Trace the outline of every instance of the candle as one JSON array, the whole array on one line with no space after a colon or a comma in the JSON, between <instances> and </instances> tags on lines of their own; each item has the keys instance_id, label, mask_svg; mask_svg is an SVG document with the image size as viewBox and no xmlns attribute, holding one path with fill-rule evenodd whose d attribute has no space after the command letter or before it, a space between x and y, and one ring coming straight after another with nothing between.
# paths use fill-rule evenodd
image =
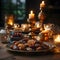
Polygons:
<instances>
[{"instance_id":1,"label":"candle","mask_svg":"<svg viewBox=\"0 0 60 60\"><path fill-rule=\"evenodd\" d=\"M40 5L41 8L44 8L45 6L45 2L43 0L42 3Z\"/></svg>"},{"instance_id":2,"label":"candle","mask_svg":"<svg viewBox=\"0 0 60 60\"><path fill-rule=\"evenodd\" d=\"M56 35L55 37L54 35L54 41L56 49L55 47L55 53L60 53L60 35Z\"/></svg>"},{"instance_id":3,"label":"candle","mask_svg":"<svg viewBox=\"0 0 60 60\"><path fill-rule=\"evenodd\" d=\"M13 25L13 22L10 18L8 22L9 25Z\"/></svg>"},{"instance_id":4,"label":"candle","mask_svg":"<svg viewBox=\"0 0 60 60\"><path fill-rule=\"evenodd\" d=\"M8 24L12 26L13 24L13 20L14 20L13 16L9 16L7 21L7 25Z\"/></svg>"},{"instance_id":5,"label":"candle","mask_svg":"<svg viewBox=\"0 0 60 60\"><path fill-rule=\"evenodd\" d=\"M29 18L30 19L34 18L35 14L34 15L33 11L30 11Z\"/></svg>"},{"instance_id":6,"label":"candle","mask_svg":"<svg viewBox=\"0 0 60 60\"><path fill-rule=\"evenodd\" d=\"M60 35L56 35L58 36L55 36L54 41L56 43L60 43Z\"/></svg>"}]
</instances>

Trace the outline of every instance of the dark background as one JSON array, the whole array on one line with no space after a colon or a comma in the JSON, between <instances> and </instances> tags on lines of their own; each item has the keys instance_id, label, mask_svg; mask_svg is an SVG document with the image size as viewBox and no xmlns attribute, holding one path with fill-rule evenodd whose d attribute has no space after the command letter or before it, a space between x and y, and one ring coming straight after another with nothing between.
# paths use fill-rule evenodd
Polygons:
<instances>
[{"instance_id":1,"label":"dark background","mask_svg":"<svg viewBox=\"0 0 60 60\"><path fill-rule=\"evenodd\" d=\"M46 15L47 19L43 22L48 23L52 23L56 24L60 26L60 0L45 0L46 6L46 11L47 17ZM39 6L42 0L27 0L27 8L28 14L30 10L33 10L36 15L36 20L37 18L39 11L40 13Z\"/></svg>"},{"instance_id":2,"label":"dark background","mask_svg":"<svg viewBox=\"0 0 60 60\"><path fill-rule=\"evenodd\" d=\"M45 0L46 6L46 11L47 17L46 15L47 19L46 18L45 23L51 23L58 24L60 27L60 0ZM36 15L36 20L38 20L38 16L37 18L39 11L40 13L39 6L42 0L26 0L26 17L25 21L28 17L28 13L29 15L30 10L33 10ZM4 18L2 12L3 14L3 9L2 5L3 7L2 1L4 0L0 0L0 5L1 3L0 8L0 26L3 27L4 25ZM20 21L20 23L22 22L26 22L24 21ZM18 20L18 22L19 22L19 21Z\"/></svg>"}]
</instances>

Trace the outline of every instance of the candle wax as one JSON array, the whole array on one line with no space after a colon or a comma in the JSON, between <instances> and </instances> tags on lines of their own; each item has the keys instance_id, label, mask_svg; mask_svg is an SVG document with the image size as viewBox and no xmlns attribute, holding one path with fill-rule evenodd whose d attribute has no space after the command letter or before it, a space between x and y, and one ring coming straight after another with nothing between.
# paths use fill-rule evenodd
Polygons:
<instances>
[{"instance_id":1,"label":"candle wax","mask_svg":"<svg viewBox=\"0 0 60 60\"><path fill-rule=\"evenodd\" d=\"M41 8L46 6L45 5L44 1L43 0L42 3L40 5Z\"/></svg>"},{"instance_id":2,"label":"candle wax","mask_svg":"<svg viewBox=\"0 0 60 60\"><path fill-rule=\"evenodd\" d=\"M32 10L31 12L30 10L29 19L30 19L34 18L34 14L35 15Z\"/></svg>"}]
</instances>

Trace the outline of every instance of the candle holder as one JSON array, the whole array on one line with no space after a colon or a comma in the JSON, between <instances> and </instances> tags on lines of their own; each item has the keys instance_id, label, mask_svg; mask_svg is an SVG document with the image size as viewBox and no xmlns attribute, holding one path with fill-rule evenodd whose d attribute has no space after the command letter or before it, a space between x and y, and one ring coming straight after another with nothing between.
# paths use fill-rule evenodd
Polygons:
<instances>
[{"instance_id":1,"label":"candle holder","mask_svg":"<svg viewBox=\"0 0 60 60\"><path fill-rule=\"evenodd\" d=\"M12 29L14 24L14 19L13 15L11 15L7 17L7 22L6 20L7 28L8 29Z\"/></svg>"},{"instance_id":2,"label":"candle holder","mask_svg":"<svg viewBox=\"0 0 60 60\"><path fill-rule=\"evenodd\" d=\"M36 22L35 17L35 13L34 15L33 11L30 11L29 17L27 22L30 24L31 30L34 28Z\"/></svg>"},{"instance_id":3,"label":"candle holder","mask_svg":"<svg viewBox=\"0 0 60 60\"><path fill-rule=\"evenodd\" d=\"M46 17L45 13L44 9L45 11L45 4L43 0L42 3L40 5L40 11L38 15L38 19L40 20L40 30L43 30L43 23Z\"/></svg>"}]
</instances>

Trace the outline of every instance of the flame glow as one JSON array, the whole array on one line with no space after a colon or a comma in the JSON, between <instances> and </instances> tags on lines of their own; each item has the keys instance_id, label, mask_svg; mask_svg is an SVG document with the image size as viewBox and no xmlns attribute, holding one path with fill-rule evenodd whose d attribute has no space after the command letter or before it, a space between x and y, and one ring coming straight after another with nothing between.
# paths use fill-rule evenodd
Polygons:
<instances>
[{"instance_id":1,"label":"flame glow","mask_svg":"<svg viewBox=\"0 0 60 60\"><path fill-rule=\"evenodd\" d=\"M9 19L8 23L9 25L13 25L13 20L11 20Z\"/></svg>"},{"instance_id":2,"label":"flame glow","mask_svg":"<svg viewBox=\"0 0 60 60\"><path fill-rule=\"evenodd\" d=\"M33 13L32 9L30 13L33 14Z\"/></svg>"},{"instance_id":3,"label":"flame glow","mask_svg":"<svg viewBox=\"0 0 60 60\"><path fill-rule=\"evenodd\" d=\"M45 4L43 0L42 3L43 4Z\"/></svg>"},{"instance_id":4,"label":"flame glow","mask_svg":"<svg viewBox=\"0 0 60 60\"><path fill-rule=\"evenodd\" d=\"M39 21L38 23L37 21L35 25L38 29L40 26Z\"/></svg>"},{"instance_id":5,"label":"flame glow","mask_svg":"<svg viewBox=\"0 0 60 60\"><path fill-rule=\"evenodd\" d=\"M57 43L60 43L60 35L57 35L54 40L56 44Z\"/></svg>"}]
</instances>

